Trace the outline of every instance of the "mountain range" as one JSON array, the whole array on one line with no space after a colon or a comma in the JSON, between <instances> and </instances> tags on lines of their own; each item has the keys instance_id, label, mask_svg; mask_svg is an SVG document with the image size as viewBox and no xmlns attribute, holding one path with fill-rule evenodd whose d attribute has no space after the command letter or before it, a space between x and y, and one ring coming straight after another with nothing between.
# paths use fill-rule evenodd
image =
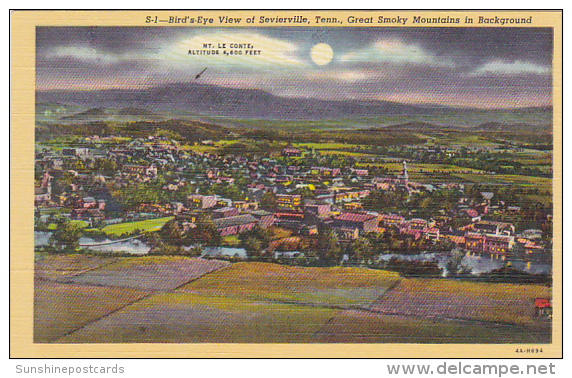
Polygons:
<instances>
[{"instance_id":1,"label":"mountain range","mask_svg":"<svg viewBox=\"0 0 572 378\"><path fill-rule=\"evenodd\" d=\"M174 113L179 112L209 117L231 117L237 119L310 120L354 119L409 116L414 117L457 117L465 115L478 119L474 126L485 124L483 131L489 128L500 130L507 125L505 114L524 116L524 121L509 121L521 128L551 128L552 120L552 107L536 107L505 110L492 110L457 108L438 105L416 105L385 101L325 100L312 98L282 97L260 90L231 88L195 83L176 83L141 89L115 89L84 91L76 90L36 91L36 103L61 104L83 107L85 111L75 114L68 113L61 120L76 121L105 117L105 109L120 109L118 115L145 116L152 116L154 112Z\"/></svg>"}]
</instances>

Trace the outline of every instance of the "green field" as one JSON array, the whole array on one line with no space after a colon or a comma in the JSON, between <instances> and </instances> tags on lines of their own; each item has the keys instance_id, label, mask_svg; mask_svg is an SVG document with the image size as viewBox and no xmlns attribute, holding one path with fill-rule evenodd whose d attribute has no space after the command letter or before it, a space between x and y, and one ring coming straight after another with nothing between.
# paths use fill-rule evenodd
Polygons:
<instances>
[{"instance_id":1,"label":"green field","mask_svg":"<svg viewBox=\"0 0 572 378\"><path fill-rule=\"evenodd\" d=\"M493 175L485 174L485 175L465 173L455 173L456 176L465 181L479 183L486 183L494 185L514 185L532 188L536 188L543 191L552 191L552 179L550 178L516 175L501 174Z\"/></svg>"},{"instance_id":2,"label":"green field","mask_svg":"<svg viewBox=\"0 0 572 378\"><path fill-rule=\"evenodd\" d=\"M128 222L109 225L103 228L102 231L108 236L114 237L118 237L123 235L130 234L137 230L144 232L145 231L156 231L160 229L163 225L169 221L174 218L172 216L168 217L146 220L142 221Z\"/></svg>"}]
</instances>

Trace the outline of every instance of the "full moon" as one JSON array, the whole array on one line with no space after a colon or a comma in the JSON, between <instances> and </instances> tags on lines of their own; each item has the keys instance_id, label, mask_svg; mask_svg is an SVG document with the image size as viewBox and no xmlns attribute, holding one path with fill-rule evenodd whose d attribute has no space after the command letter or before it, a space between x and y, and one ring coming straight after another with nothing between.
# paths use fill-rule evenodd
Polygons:
<instances>
[{"instance_id":1,"label":"full moon","mask_svg":"<svg viewBox=\"0 0 572 378\"><path fill-rule=\"evenodd\" d=\"M313 46L310 52L310 56L313 62L318 65L326 65L332 60L333 56L333 51L331 47L327 44L324 43L320 43Z\"/></svg>"}]
</instances>

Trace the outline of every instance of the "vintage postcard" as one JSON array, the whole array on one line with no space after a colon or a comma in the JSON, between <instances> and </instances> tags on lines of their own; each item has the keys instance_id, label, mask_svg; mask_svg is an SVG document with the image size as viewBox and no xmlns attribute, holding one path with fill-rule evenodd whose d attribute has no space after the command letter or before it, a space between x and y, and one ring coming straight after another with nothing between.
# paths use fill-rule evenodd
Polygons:
<instances>
[{"instance_id":1,"label":"vintage postcard","mask_svg":"<svg viewBox=\"0 0 572 378\"><path fill-rule=\"evenodd\" d=\"M16 11L11 14L11 357L322 357L557 358L562 356L562 11L196 11Z\"/></svg>"}]
</instances>

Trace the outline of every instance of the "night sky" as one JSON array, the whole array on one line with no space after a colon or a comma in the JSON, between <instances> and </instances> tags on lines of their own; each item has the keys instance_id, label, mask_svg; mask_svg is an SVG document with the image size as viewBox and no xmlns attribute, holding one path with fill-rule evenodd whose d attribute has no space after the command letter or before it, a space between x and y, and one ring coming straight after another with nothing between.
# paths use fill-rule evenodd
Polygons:
<instances>
[{"instance_id":1,"label":"night sky","mask_svg":"<svg viewBox=\"0 0 572 378\"><path fill-rule=\"evenodd\" d=\"M261 89L279 96L310 97L324 99L385 100L414 104L436 104L487 108L539 106L551 104L553 32L548 28L410 28L405 27L383 28L244 28L132 27L38 27L37 31L36 80L38 90L80 89L84 90L145 88L162 84L194 81L196 75L208 66L207 70L200 78L200 83L238 88ZM204 43L251 43L261 54L236 56L188 55L188 50L201 50ZM332 61L319 66L310 57L311 48L318 43L328 44L333 52Z\"/></svg>"}]
</instances>

